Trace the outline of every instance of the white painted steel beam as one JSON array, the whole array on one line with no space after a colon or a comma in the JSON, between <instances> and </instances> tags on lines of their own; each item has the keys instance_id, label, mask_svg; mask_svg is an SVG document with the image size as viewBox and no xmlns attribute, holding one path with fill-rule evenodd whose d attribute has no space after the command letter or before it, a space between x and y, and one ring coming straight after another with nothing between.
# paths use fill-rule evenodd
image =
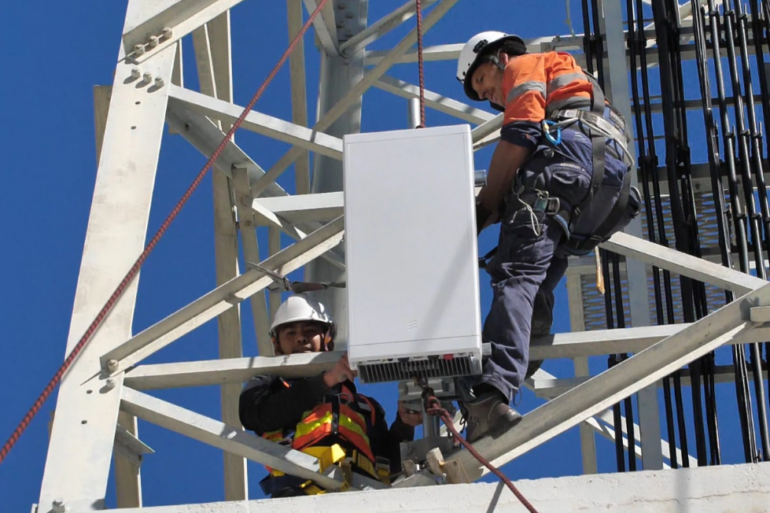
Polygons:
<instances>
[{"instance_id":1,"label":"white painted steel beam","mask_svg":"<svg viewBox=\"0 0 770 513\"><path fill-rule=\"evenodd\" d=\"M257 293L273 283L272 278L257 270L252 269L222 285L138 334L102 356L102 363L105 367L110 360L115 360L115 372L119 372L133 365L164 347L230 308ZM339 244L343 235L343 219L339 218L309 235L300 241L262 262L261 266L269 270L286 275Z\"/></svg>"},{"instance_id":2,"label":"white painted steel beam","mask_svg":"<svg viewBox=\"0 0 770 513\"><path fill-rule=\"evenodd\" d=\"M471 123L479 125L495 117L495 115L481 109L476 108L431 91L426 90L424 95L426 106L436 110ZM373 85L375 87L406 99L419 98L419 87L408 83L387 75L385 75Z\"/></svg>"},{"instance_id":3,"label":"white painted steel beam","mask_svg":"<svg viewBox=\"0 0 770 513\"><path fill-rule=\"evenodd\" d=\"M583 34L577 34L573 36L568 34L533 38L525 38L524 41L530 52L545 51L554 49L567 50L583 50ZM436 61L457 60L465 43L457 43L429 46L423 47L424 62ZM386 51L367 51L365 61L366 66L373 66L379 64L386 55ZM396 63L415 63L418 59L416 50L409 50L398 59Z\"/></svg>"},{"instance_id":4,"label":"white painted steel beam","mask_svg":"<svg viewBox=\"0 0 770 513\"><path fill-rule=\"evenodd\" d=\"M139 465L135 465L133 460L134 456L118 449L118 445L116 442L114 452L115 458L114 463L116 498L116 506L121 507L141 507L142 503L141 482L141 475ZM101 149L107 122L110 101L112 93L112 86L95 86L94 91L94 108L96 151L96 163L101 160ZM118 431L123 430L133 435L137 434L138 429L135 417L122 412L118 415Z\"/></svg>"},{"instance_id":5,"label":"white painted steel beam","mask_svg":"<svg viewBox=\"0 0 770 513\"><path fill-rule=\"evenodd\" d=\"M127 9L126 21L123 31L123 42L125 54L140 63L149 59L194 30L239 4L242 0L161 0L155 1L130 2ZM150 36L158 37L156 46L148 44ZM145 45L143 53L139 54L134 47L138 44ZM171 28L171 32L168 36L163 35L163 28Z\"/></svg>"},{"instance_id":6,"label":"white painted steel beam","mask_svg":"<svg viewBox=\"0 0 770 513\"><path fill-rule=\"evenodd\" d=\"M424 62L454 60L458 59L464 43L448 44L430 46L423 47L423 54ZM387 55L387 51L366 51L365 65L370 66L375 66L380 64ZM416 50L412 50L404 53L396 59L394 64L409 63L416 63L418 60Z\"/></svg>"},{"instance_id":7,"label":"white painted steel beam","mask_svg":"<svg viewBox=\"0 0 770 513\"><path fill-rule=\"evenodd\" d=\"M258 198L253 201L252 207L259 211L267 210L289 223L296 225L313 222L330 220L343 215L344 205L343 192L332 192L330 193L320 193L298 196L288 196L284 198ZM257 223L261 225L273 225L274 223L262 216Z\"/></svg>"},{"instance_id":8,"label":"white painted steel beam","mask_svg":"<svg viewBox=\"0 0 770 513\"><path fill-rule=\"evenodd\" d=\"M534 360L583 357L623 353L637 353L651 346L692 326L690 323L607 330L597 330L569 333L559 333L552 336L533 338L530 348L530 358ZM759 342L770 340L770 327L760 326L737 337L731 342L735 344Z\"/></svg>"},{"instance_id":9,"label":"white painted steel beam","mask_svg":"<svg viewBox=\"0 0 770 513\"><path fill-rule=\"evenodd\" d=\"M534 376L528 381L530 389L537 395L545 399L551 399L558 396L571 389L587 381L590 377L558 378L550 378L542 376ZM716 366L714 372L716 384L730 384L734 383L735 375L734 367L730 365L724 366ZM683 386L690 386L691 382L687 369L681 371L681 382ZM767 379L767 371L763 371L763 379ZM753 376L753 372L749 368L748 373L749 377ZM662 382L658 381L657 387L662 387ZM763 340L767 340L766 336Z\"/></svg>"},{"instance_id":10,"label":"white painted steel beam","mask_svg":"<svg viewBox=\"0 0 770 513\"><path fill-rule=\"evenodd\" d=\"M326 4L317 17L313 21L314 29L323 49L327 55L335 55L339 53L338 46L338 42L334 12L334 2L330 0ZM316 10L319 2L315 0L303 0L306 9L309 15Z\"/></svg>"},{"instance_id":11,"label":"white painted steel beam","mask_svg":"<svg viewBox=\"0 0 770 513\"><path fill-rule=\"evenodd\" d=\"M378 39L407 20L416 15L416 4L414 0L410 0L403 5L352 37L340 45L340 52L345 55L352 55ZM435 3L437 0L424 0L421 7L424 9Z\"/></svg>"},{"instance_id":12,"label":"white painted steel beam","mask_svg":"<svg viewBox=\"0 0 770 513\"><path fill-rule=\"evenodd\" d=\"M189 142L205 156L210 157L225 135L216 124L201 114L180 108L168 110L167 117L168 123L174 128ZM232 179L234 167L246 167L251 185L266 173L254 161L234 143L230 142L225 147L219 157L214 163L214 167ZM275 221L267 224L277 227L296 240L304 238L305 232L284 221ZM288 197L289 195L277 183L270 183L261 193L263 197ZM320 256L339 268L344 269L344 261L333 251ZM260 216L268 215L270 220L274 218L268 211L259 211ZM315 229L321 225L315 223L307 225L307 229ZM252 187L252 197L256 194Z\"/></svg>"},{"instance_id":13,"label":"white painted steel beam","mask_svg":"<svg viewBox=\"0 0 770 513\"><path fill-rule=\"evenodd\" d=\"M304 230L296 227L282 217L265 208L255 200L251 207L256 215L257 225L266 225L272 228L278 228L291 237L296 240L301 240L308 236ZM322 258L339 269L345 271L345 263L342 257L333 250L320 256Z\"/></svg>"},{"instance_id":14,"label":"white painted steel beam","mask_svg":"<svg viewBox=\"0 0 770 513\"><path fill-rule=\"evenodd\" d=\"M698 358L733 340L737 336L754 328L749 316L751 306L770 306L770 283L757 290L751 292L698 321L676 335L669 337L547 403L526 415L516 427L496 439L485 438L474 444L477 450L495 465L499 467L565 431ZM478 479L484 473L475 459L465 450L449 458L460 461L472 479ZM407 486L419 480L410 478L399 485Z\"/></svg>"},{"instance_id":15,"label":"white painted steel beam","mask_svg":"<svg viewBox=\"0 0 770 513\"><path fill-rule=\"evenodd\" d=\"M270 373L289 378L313 375L327 369L328 362L336 362L341 353L323 353L304 360L304 355L293 355L289 357L276 357L236 358L138 366L128 371L125 377L127 386L138 389L147 389L201 386L230 383L240 384L257 373ZM535 339L530 355L533 360L548 359L550 353L555 358L569 358L625 352L638 352L682 331L693 325L687 324L622 329L618 330L599 330L580 333L566 333L554 335L554 350L540 345L544 339ZM587 378L568 378L553 381L553 385L549 385L550 378L532 380L532 389L539 393L557 385L559 391L542 396L550 398L589 379ZM732 339L729 343L746 343L770 339L770 328L760 327ZM309 365L307 371L302 369L302 365Z\"/></svg>"},{"instance_id":16,"label":"white painted steel beam","mask_svg":"<svg viewBox=\"0 0 770 513\"><path fill-rule=\"evenodd\" d=\"M614 424L613 411L608 409L580 423L581 450L584 460L583 464L584 474L594 474L598 473L596 466L595 441L593 437L594 432L614 442L616 436L628 435L625 417L621 416L621 431L620 435L615 432L614 428L608 427ZM541 369L530 378L525 381L525 386L538 397L549 401L590 378L588 374L572 378L560 379ZM668 459L669 449L668 441L660 440L655 440L655 446L660 446L660 453L663 458ZM639 425L634 423L634 437L638 443L641 439L641 431ZM637 443L634 450L638 458L642 456L642 444ZM550 388L542 384L561 383L568 385L558 388ZM688 455L691 467L697 466L697 459ZM681 450L677 448L676 453L679 461L683 461ZM629 443L627 439L623 438L624 447L629 448ZM590 440L585 440L590 436Z\"/></svg>"},{"instance_id":17,"label":"white painted steel beam","mask_svg":"<svg viewBox=\"0 0 770 513\"><path fill-rule=\"evenodd\" d=\"M268 228L268 247L269 255L272 256L281 250L281 233L279 228L272 226ZM269 291L268 298L269 296L269 308L272 316L274 316L280 306L281 300L281 293L279 290ZM333 252L329 252L328 255L333 255Z\"/></svg>"},{"instance_id":18,"label":"white painted steel beam","mask_svg":"<svg viewBox=\"0 0 770 513\"><path fill-rule=\"evenodd\" d=\"M182 108L173 108L168 110L166 117L168 123L194 147L206 157L210 157L225 136L217 124L201 114ZM232 179L232 167L237 166L245 167L248 171L251 181L254 182L265 174L264 170L231 140L224 148L222 152L212 165L219 171ZM287 196L288 194L280 185L273 183L262 191L262 197Z\"/></svg>"},{"instance_id":19,"label":"white painted steel beam","mask_svg":"<svg viewBox=\"0 0 770 513\"><path fill-rule=\"evenodd\" d=\"M570 332L585 332L585 324L581 280L580 276L569 276L567 280L568 302L570 321ZM598 473L595 438L593 433L597 430L593 423L599 424L595 419L589 419L578 427L581 444L581 454L584 474L594 474ZM590 372L587 357L581 356L573 358L575 376L589 376ZM598 430L601 434L605 435L604 430ZM546 373L541 369L540 374Z\"/></svg>"},{"instance_id":20,"label":"white painted steel beam","mask_svg":"<svg viewBox=\"0 0 770 513\"><path fill-rule=\"evenodd\" d=\"M135 390L124 387L121 402L121 409L149 422L184 435L199 441L292 475L312 480L319 485L331 490L338 490L343 483L319 473L319 463L317 459L305 453L280 445L239 429L234 428L223 423Z\"/></svg>"},{"instance_id":21,"label":"white painted steel beam","mask_svg":"<svg viewBox=\"0 0 770 513\"><path fill-rule=\"evenodd\" d=\"M471 131L472 139L474 143L479 142L488 137L495 135L499 138L499 132L502 127L504 115L503 112L478 126Z\"/></svg>"},{"instance_id":22,"label":"white painted steel beam","mask_svg":"<svg viewBox=\"0 0 770 513\"><path fill-rule=\"evenodd\" d=\"M616 234L608 241L600 246L609 251L640 260L645 263L700 281L714 285L741 295L764 286L767 282L759 278L689 255L680 252L621 232Z\"/></svg>"},{"instance_id":23,"label":"white painted steel beam","mask_svg":"<svg viewBox=\"0 0 770 513\"><path fill-rule=\"evenodd\" d=\"M233 183L235 191L236 205L238 215L242 250L246 262L260 262L260 254L256 231L255 217L251 208L252 198L247 170L236 167L233 171L234 176ZM253 295L249 300L251 305L257 346L260 355L268 356L274 354L269 330L270 323L267 308L267 295L263 292Z\"/></svg>"},{"instance_id":24,"label":"white painted steel beam","mask_svg":"<svg viewBox=\"0 0 770 513\"><path fill-rule=\"evenodd\" d=\"M252 377L261 374L277 375L287 379L315 376L332 368L344 353L343 351L298 354L270 357L265 356L220 360L193 361L164 364L141 365L127 371L124 379L127 386L139 390L145 390L215 385L229 383L242 384Z\"/></svg>"},{"instance_id":25,"label":"white painted steel beam","mask_svg":"<svg viewBox=\"0 0 770 513\"><path fill-rule=\"evenodd\" d=\"M291 87L292 122L305 128L308 124L304 40L300 38L289 58L289 63ZM303 26L302 0L287 0L288 36L289 41L294 39ZM295 162L296 194L308 194L310 190L309 156L307 152Z\"/></svg>"},{"instance_id":26,"label":"white painted steel beam","mask_svg":"<svg viewBox=\"0 0 770 513\"><path fill-rule=\"evenodd\" d=\"M621 8L621 4L615 0L601 0L598 4L601 29L605 33L607 50L607 70L605 86L609 86L604 93L627 121L626 135L632 136L631 122L633 115L631 108L629 74L625 65L626 55L626 45ZM661 439L660 420L660 408L658 402L657 388L652 386L637 393L638 416L641 429L641 443L643 451L642 463L644 470L656 470L664 468L661 455L656 446ZM646 265L638 260L627 261L628 295L628 303L625 307L630 313L631 324L636 327L649 326L651 323ZM643 233L640 215L627 226L624 231L633 236L642 237ZM632 159L631 169L627 172L631 173L631 186L638 187L635 160Z\"/></svg>"},{"instance_id":27,"label":"white painted steel beam","mask_svg":"<svg viewBox=\"0 0 770 513\"><path fill-rule=\"evenodd\" d=\"M315 355L306 362L298 355L287 357L234 358L223 360L212 360L138 366L128 371L125 377L127 386L138 389L146 389L202 386L229 383L241 384L258 372L270 373L289 378L312 375L325 370L330 361L335 363L341 353L322 353L330 356ZM599 330L574 334L567 333L554 335L555 349L546 349L540 345L532 345L531 350L532 360L548 359L549 351L556 358L569 358L625 352L638 352L682 331L692 325L689 324L644 327L621 330ZM585 381L589 377L558 379L545 378L542 373L540 379L532 379L532 390L546 398L551 398ZM770 328L760 327L733 339L728 343L737 344L770 339ZM309 365L306 372L301 365ZM595 342L590 340L595 334ZM578 350L573 350L572 343Z\"/></svg>"},{"instance_id":28,"label":"white painted steel beam","mask_svg":"<svg viewBox=\"0 0 770 513\"><path fill-rule=\"evenodd\" d=\"M168 97L168 88L137 87L137 80L132 79L131 65L124 61L121 49L115 71L110 105L98 168L65 355L70 353L144 248ZM122 296L62 379L56 404L57 414L53 426L40 495L39 503L48 507L55 498L64 498L75 507L103 507L111 463L122 376L115 376L115 389L98 394L102 386L99 357L130 336L138 282L138 275L127 287ZM170 83L176 48L169 46L144 64L145 70ZM129 9L141 2L130 0Z\"/></svg>"},{"instance_id":29,"label":"white painted steel beam","mask_svg":"<svg viewBox=\"0 0 770 513\"><path fill-rule=\"evenodd\" d=\"M416 27L392 49L387 54L377 66L366 74L362 80L358 82L332 107L322 116L313 128L316 133L326 130L341 116L372 86L378 81L397 60L401 56L416 43ZM295 146L282 157L255 186L257 193L274 181L299 157L304 153L305 149ZM423 19L423 34L427 33L459 0L443 0Z\"/></svg>"},{"instance_id":30,"label":"white painted steel beam","mask_svg":"<svg viewBox=\"0 0 770 513\"><path fill-rule=\"evenodd\" d=\"M241 126L244 129L307 149L332 158L342 159L342 141L337 138L264 114L252 110L246 117ZM170 95L169 106L173 109L179 106L198 112L211 118L226 122L232 123L243 113L243 107L227 102L216 99L188 89L173 86L169 87Z\"/></svg>"},{"instance_id":31,"label":"white painted steel beam","mask_svg":"<svg viewBox=\"0 0 770 513\"><path fill-rule=\"evenodd\" d=\"M226 101L232 101L232 80L230 18L229 10L193 31L192 36L201 93ZM239 276L238 253L238 238L234 213L230 178L225 173L213 172L212 179L214 214L214 246L217 286ZM240 310L237 306L224 312L217 318L220 358L238 358L243 355L241 333ZM248 484L246 458L226 452L223 454L225 499L230 500L243 500L248 498ZM241 388L237 385L223 385L220 390L222 419L228 425L240 427L238 404ZM217 129L229 130L230 126L217 122Z\"/></svg>"}]
</instances>

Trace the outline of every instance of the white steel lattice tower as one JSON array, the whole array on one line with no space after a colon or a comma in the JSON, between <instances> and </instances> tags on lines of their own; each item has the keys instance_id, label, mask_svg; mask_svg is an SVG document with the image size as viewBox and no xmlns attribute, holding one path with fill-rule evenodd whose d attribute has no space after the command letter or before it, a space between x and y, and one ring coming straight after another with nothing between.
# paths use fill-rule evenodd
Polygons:
<instances>
[{"instance_id":1,"label":"white steel lattice tower","mask_svg":"<svg viewBox=\"0 0 770 513\"><path fill-rule=\"evenodd\" d=\"M313 25L321 62L317 122L309 127L303 48L301 42L290 58L292 121L261 113L259 103L241 128L291 144L291 149L267 171L234 142L228 144L212 168L217 288L140 333L131 333L138 284L135 279L61 383L37 512L102 510L113 457L118 508L161 513L201 511L239 512L271 507L247 503L246 459L309 479L333 491L343 485L336 476L320 474L317 458L263 440L240 429L237 404L243 381L260 372L292 377L316 374L334 365L340 352L272 357L268 318L280 302L280 277L304 267L307 281L336 281L344 278L342 179L342 136L362 131L362 96L371 86L413 101L419 88L386 74L395 64L416 62L414 27L389 51L369 51L366 46L415 16L414 1L407 1L379 20L369 21L367 0L329 0ZM663 467L667 443L661 440L657 384L661 378L721 345L770 340L770 288L760 279L644 241L640 220L613 238L603 248L626 257L631 329L585 332L582 276L591 274L593 262L573 261L567 279L573 333L557 334L552 343L533 341L532 359L572 358L576 379L559 380L541 369L527 385L548 402L526 416L515 430L495 440L482 439L476 449L499 466L575 426L579 426L584 474L597 474L595 433L614 439L610 406L635 393L639 404L637 452L649 473L642 481L632 474L614 476L631 488L606 492L610 480L575 478L524 483L522 489L543 512L626 504L619 511L645 511L644 500L699 505L700 511L719 511L732 494L767 498L770 473L766 465L680 471L691 487L682 497ZM230 12L240 0L129 0L113 86L96 89L98 171L67 347L72 348L144 247L164 126L209 157L244 107L233 103ZM208 506L142 508L140 467L147 448L136 431L137 417L223 450L226 503ZM399 490L324 495L287 501L285 507L388 512L389 504L408 503L406 510L486 511L495 509L518 512L511 497L500 498L490 486L454 485L422 492ZM651 327L647 283L649 264L735 292L739 299L694 324ZM627 119L632 119L621 4L600 1L607 54L606 93ZM220 360L143 365L142 361L207 321L217 318ZM475 150L497 141L503 117L426 90L427 106L471 124ZM146 389L221 385L221 419L207 417L150 395ZM449 457L444 470L453 480L476 481L486 471L464 450ZM243 358L239 304L249 300L260 358ZM526 41L531 51L556 49L574 52L582 48L582 35L543 37ZM200 86L198 91L183 86L182 38L192 38ZM634 357L589 379L588 356L635 351ZM289 40L300 30L306 12L315 11L317 0L288 0ZM459 0L424 0L423 31L428 32ZM345 319L346 297L343 290L329 289L319 294L338 318ZM395 488L436 485L436 476L426 468L396 484ZM461 44L425 48L427 60L456 60ZM289 195L275 180L293 164L297 195ZM257 232L267 232L268 258L261 260ZM344 321L339 334L341 343L348 339ZM249 265L239 270L239 250ZM312 180L308 152L314 153ZM477 7L494 11L491 1Z\"/></svg>"}]
</instances>

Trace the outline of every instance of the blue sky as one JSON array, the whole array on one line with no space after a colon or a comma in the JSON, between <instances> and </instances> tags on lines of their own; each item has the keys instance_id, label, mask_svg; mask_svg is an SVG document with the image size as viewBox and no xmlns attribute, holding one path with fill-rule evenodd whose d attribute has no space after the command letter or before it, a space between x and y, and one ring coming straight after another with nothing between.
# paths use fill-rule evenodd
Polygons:
<instances>
[{"instance_id":1,"label":"blue sky","mask_svg":"<svg viewBox=\"0 0 770 513\"><path fill-rule=\"evenodd\" d=\"M0 188L0 225L6 243L0 257L2 278L0 386L5 391L0 426L0 443L4 441L62 362L96 171L92 86L110 84L118 49L126 3L83 0L77 3L31 1L4 3L3 12L7 22L0 36L4 53L5 74L0 87L7 127L1 144L6 163L5 185ZM207 177L142 269L133 331L138 332L212 289L215 284L211 185ZM139 436L156 451L142 467L145 506L223 500L221 452L142 421ZM462 42L481 30L497 29L531 37L568 32L564 0L466 2L460 2L425 38L426 45ZM235 102L244 106L287 46L285 2L250 0L235 8L232 17ZM56 401L52 396L0 468L0 493L5 511L25 511L37 500L47 449L47 423ZM153 234L206 160L179 136L165 134L148 230ZM504 469L515 479L581 474L578 431L573 430L516 460ZM378 131L406 128L407 101L373 88L364 97L363 131ZM217 323L211 322L151 358L148 363L217 358ZM207 415L219 416L219 389L208 388L161 391L154 395ZM737 462L738 435L733 389L719 386L722 441L726 462ZM254 109L291 120L288 67L284 67ZM288 145L240 131L238 143L266 169L288 150ZM462 92L454 78L454 62L426 63L426 88L462 101ZM318 59L311 31L305 40L310 122L314 121L318 79ZM393 419L396 398L395 383L363 388L382 401ZM564 283L558 290L555 332L570 331ZM604 439L597 438L600 472L614 471L614 447ZM242 308L245 356L257 354L249 307ZM198 88L190 38L184 42L185 85ZM413 25L414 19L371 46L374 50L392 47ZM371 1L370 20L376 20L404 1ZM388 74L416 84L417 65L398 65ZM261 497L257 482L265 473L260 465L249 463L251 498ZM567 361L547 362L545 369L560 377L572 376L572 364ZM459 123L454 119L428 109L428 126ZM480 254L495 245L497 229L487 231L480 239ZM486 314L491 299L487 276L482 273L482 314ZM525 391L520 410L527 412L542 403ZM476 168L487 168L492 148L477 153ZM579 2L571 2L575 31L582 32ZM590 359L593 373L606 368L606 357ZM294 191L292 174L287 172L278 182L289 191ZM695 158L705 162L705 152L696 146ZM115 505L111 483L106 504Z\"/></svg>"}]
</instances>

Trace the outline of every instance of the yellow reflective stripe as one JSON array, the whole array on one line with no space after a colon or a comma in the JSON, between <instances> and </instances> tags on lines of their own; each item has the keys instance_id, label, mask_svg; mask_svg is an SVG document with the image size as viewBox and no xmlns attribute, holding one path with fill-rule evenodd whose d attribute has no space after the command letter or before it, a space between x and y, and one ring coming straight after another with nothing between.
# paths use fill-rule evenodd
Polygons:
<instances>
[{"instance_id":1,"label":"yellow reflective stripe","mask_svg":"<svg viewBox=\"0 0 770 513\"><path fill-rule=\"evenodd\" d=\"M264 438L271 441L279 441L283 439L284 438L283 434L283 430L281 429L282 430L277 430L269 432L267 432L263 434L263 438Z\"/></svg>"},{"instance_id":2,"label":"yellow reflective stripe","mask_svg":"<svg viewBox=\"0 0 770 513\"><path fill-rule=\"evenodd\" d=\"M324 416L317 420L310 422L304 420L299 423L295 432L295 439L300 437L305 436L311 433L323 425L332 422L332 412L327 412Z\"/></svg>"},{"instance_id":3,"label":"yellow reflective stripe","mask_svg":"<svg viewBox=\"0 0 770 513\"><path fill-rule=\"evenodd\" d=\"M295 434L295 439L308 435L325 424L332 422L332 414L329 412L319 419L309 423L304 421L300 422L297 426ZM362 437L369 445L369 438L366 433L356 421L345 415L339 414L339 426L347 429Z\"/></svg>"},{"instance_id":4,"label":"yellow reflective stripe","mask_svg":"<svg viewBox=\"0 0 770 513\"><path fill-rule=\"evenodd\" d=\"M365 441L368 447L370 443L369 438L364 429L354 420L347 416L340 414L339 417L339 426L347 429L362 437Z\"/></svg>"}]
</instances>

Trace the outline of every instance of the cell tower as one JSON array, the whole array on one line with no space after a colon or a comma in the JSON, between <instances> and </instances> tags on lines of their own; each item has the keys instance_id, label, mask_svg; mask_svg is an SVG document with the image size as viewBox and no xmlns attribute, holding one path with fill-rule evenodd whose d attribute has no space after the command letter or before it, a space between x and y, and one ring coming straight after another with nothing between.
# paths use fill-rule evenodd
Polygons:
<instances>
[{"instance_id":1,"label":"cell tower","mask_svg":"<svg viewBox=\"0 0 770 513\"><path fill-rule=\"evenodd\" d=\"M318 122L309 127L302 40L290 56L292 121L279 119L254 110L243 119L243 128L293 145L283 158L266 171L233 141L218 147L245 108L232 103L230 11L240 0L129 0L113 85L96 89L98 171L67 347L69 354L143 250L163 130L166 125L207 157L218 155L212 167L215 204L216 275L218 287L140 333L131 332L138 280L126 283L124 292L61 381L37 513L102 510L113 457L118 508L128 512L252 511L303 508L367 511L445 511L523 511L515 500L489 484L469 486L487 471L466 449L450 453L443 462L433 452L426 466L411 465L392 489L328 494L271 503L247 503L246 459L312 480L332 491L344 486L338 475L320 473L318 459L257 437L240 429L236 403L244 381L260 372L291 376L311 375L331 367L340 355L329 353L273 357L267 327L289 273L304 267L307 282L332 282L344 280L342 171L343 135L361 132L361 96L373 86L416 103L420 88L385 74L393 66L418 60L416 27L389 51L367 51L367 45L415 16L416 1L410 0L380 20L368 20L366 0L328 0L312 23L321 57ZM770 458L767 421L766 374L760 343L770 339L770 290L766 277L770 214L765 187L766 143L759 120L770 117L770 93L765 62L770 11L767 2L676 0L583 1L583 33L542 37L526 41L530 51L568 50L602 83L607 96L636 130L637 185L645 194L645 211L629 230L613 237L595 258L572 259L567 277L572 332L532 341L532 360L572 358L575 377L557 378L540 369L526 385L547 403L526 415L514 431L476 443L477 452L499 466L578 425L585 476L524 482L520 489L541 512L612 509L619 511L682 511L770 511L770 466L755 463ZM136 430L137 417L223 450L226 503L142 508L140 467L147 448ZM715 408L714 385L734 380L746 465L722 467ZM219 328L220 360L144 365L143 360L215 317ZM503 117L425 90L425 105L471 124L474 150L497 141ZM221 385L222 418L210 418L151 396L148 389ZM645 469L646 474L597 474L595 434L610 438L617 445L618 471ZM254 317L260 358L243 358L238 304L248 302ZM182 82L181 40L190 37L194 46L201 90L190 90ZM288 0L289 41L298 34L308 13L316 11L319 0ZM423 0L422 32L430 31L458 0ZM448 44L423 49L425 61L456 60L462 44ZM331 288L318 292L335 313L347 310L345 290ZM274 181L293 163L298 195L290 195ZM589 373L588 357L608 355L609 369ZM257 230L267 230L270 256L260 262ZM731 347L731 364L717 366L712 355L723 346ZM429 441L442 437L437 422L426 420L424 432ZM693 419L687 420L681 394L690 389ZM708 150L702 164L693 157L695 145ZM401 396L414 399L419 393L402 383ZM685 85L698 84L701 94L684 96ZM249 267L238 270L238 243ZM477 2L493 18L494 2ZM687 443L687 423L694 423L695 439ZM703 119L706 130L702 137L692 125ZM312 183L307 152L315 153ZM430 444L413 446L426 455ZM348 338L343 321L339 339ZM282 233L295 241L282 245Z\"/></svg>"}]
</instances>

